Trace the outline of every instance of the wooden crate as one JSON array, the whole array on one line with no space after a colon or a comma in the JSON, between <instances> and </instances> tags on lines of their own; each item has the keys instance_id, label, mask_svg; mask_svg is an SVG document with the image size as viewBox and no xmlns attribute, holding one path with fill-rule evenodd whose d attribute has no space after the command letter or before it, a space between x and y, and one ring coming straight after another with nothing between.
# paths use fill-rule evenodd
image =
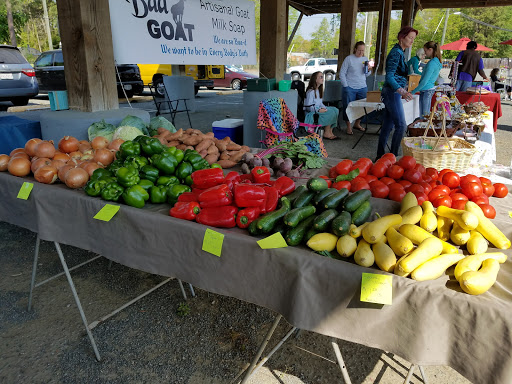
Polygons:
<instances>
[{"instance_id":1,"label":"wooden crate","mask_svg":"<svg viewBox=\"0 0 512 384\"><path fill-rule=\"evenodd\" d=\"M418 85L420 81L421 77L421 75L413 74L408 76L408 91L414 90Z\"/></svg>"},{"instance_id":2,"label":"wooden crate","mask_svg":"<svg viewBox=\"0 0 512 384\"><path fill-rule=\"evenodd\" d=\"M381 102L381 91L368 91L366 101L369 102Z\"/></svg>"}]
</instances>

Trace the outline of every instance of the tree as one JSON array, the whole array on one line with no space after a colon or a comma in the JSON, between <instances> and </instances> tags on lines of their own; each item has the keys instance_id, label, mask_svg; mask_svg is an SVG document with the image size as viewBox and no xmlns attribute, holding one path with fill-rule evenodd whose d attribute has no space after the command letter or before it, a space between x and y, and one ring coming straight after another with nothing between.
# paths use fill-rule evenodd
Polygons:
<instances>
[{"instance_id":1,"label":"tree","mask_svg":"<svg viewBox=\"0 0 512 384\"><path fill-rule=\"evenodd\" d=\"M333 49L338 47L338 40L335 36L339 36L337 33L333 34L330 27L327 19L323 18L317 30L312 33L312 38L311 49L310 53L314 56L325 57L332 56Z\"/></svg>"}]
</instances>

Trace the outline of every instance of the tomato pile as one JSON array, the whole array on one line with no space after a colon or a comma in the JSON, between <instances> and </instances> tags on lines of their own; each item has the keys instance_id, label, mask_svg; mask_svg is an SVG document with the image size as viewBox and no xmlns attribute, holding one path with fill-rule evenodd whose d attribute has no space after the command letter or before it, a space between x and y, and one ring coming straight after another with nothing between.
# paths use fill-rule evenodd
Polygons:
<instances>
[{"instance_id":1,"label":"tomato pile","mask_svg":"<svg viewBox=\"0 0 512 384\"><path fill-rule=\"evenodd\" d=\"M488 218L496 217L496 211L489 202L489 196L504 198L508 193L508 189L504 184L498 183L493 184L488 178L480 177L473 175L460 176L455 172L449 169L439 171L434 168L426 168L420 164L411 156L404 156L397 161L396 157L391 153L387 153L374 163L369 158L361 158L354 162L348 159L343 160L329 170L329 177L336 180L331 186L337 189L346 188L353 192L363 189L367 189L371 191L373 197L384 198L400 202L408 191L414 193L420 205L425 201L431 201L434 207L444 206L463 210L465 204L468 200L477 203ZM359 169L359 174L350 180L340 180L345 178L339 175L348 175Z\"/></svg>"}]
</instances>

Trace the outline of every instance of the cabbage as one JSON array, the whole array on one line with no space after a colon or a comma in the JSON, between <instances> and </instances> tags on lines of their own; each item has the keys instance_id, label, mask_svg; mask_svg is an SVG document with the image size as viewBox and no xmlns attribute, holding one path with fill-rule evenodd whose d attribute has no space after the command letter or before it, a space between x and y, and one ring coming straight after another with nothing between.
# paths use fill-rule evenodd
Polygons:
<instances>
[{"instance_id":1,"label":"cabbage","mask_svg":"<svg viewBox=\"0 0 512 384\"><path fill-rule=\"evenodd\" d=\"M117 128L113 125L105 122L105 120L101 120L90 125L88 129L88 135L89 141L92 141L95 137L100 136L104 137L110 141L113 139L114 132Z\"/></svg>"},{"instance_id":2,"label":"cabbage","mask_svg":"<svg viewBox=\"0 0 512 384\"><path fill-rule=\"evenodd\" d=\"M158 134L157 131L158 128L164 128L172 133L176 132L176 130L173 124L164 117L160 116L155 116L151 118L149 128L149 135L154 136Z\"/></svg>"},{"instance_id":3,"label":"cabbage","mask_svg":"<svg viewBox=\"0 0 512 384\"><path fill-rule=\"evenodd\" d=\"M135 116L129 115L128 115L119 123L118 127L127 126L135 127L142 131L144 135L149 135L149 133L146 125L144 121L140 118Z\"/></svg>"},{"instance_id":4,"label":"cabbage","mask_svg":"<svg viewBox=\"0 0 512 384\"><path fill-rule=\"evenodd\" d=\"M124 140L125 141L130 141L134 139L138 136L144 135L144 133L139 129L135 127L131 126L121 126L116 129L114 134L113 137L114 140L119 138Z\"/></svg>"}]
</instances>

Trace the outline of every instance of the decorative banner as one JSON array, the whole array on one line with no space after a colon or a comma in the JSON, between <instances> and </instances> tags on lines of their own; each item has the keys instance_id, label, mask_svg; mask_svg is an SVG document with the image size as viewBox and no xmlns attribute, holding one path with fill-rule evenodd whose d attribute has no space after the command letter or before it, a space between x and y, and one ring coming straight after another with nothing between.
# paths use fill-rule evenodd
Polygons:
<instances>
[{"instance_id":1,"label":"decorative banner","mask_svg":"<svg viewBox=\"0 0 512 384\"><path fill-rule=\"evenodd\" d=\"M221 258L222 245L223 245L224 234L214 231L208 228L206 229L203 241L202 248L203 251L213 254Z\"/></svg>"},{"instance_id":2,"label":"decorative banner","mask_svg":"<svg viewBox=\"0 0 512 384\"><path fill-rule=\"evenodd\" d=\"M121 206L111 204L107 204L92 218L108 222L112 219L119 210Z\"/></svg>"},{"instance_id":3,"label":"decorative banner","mask_svg":"<svg viewBox=\"0 0 512 384\"><path fill-rule=\"evenodd\" d=\"M361 292L360 301L375 303L379 304L383 304L392 305L392 280L393 276L389 275L375 274L367 273L363 273L361 283Z\"/></svg>"},{"instance_id":4,"label":"decorative banner","mask_svg":"<svg viewBox=\"0 0 512 384\"><path fill-rule=\"evenodd\" d=\"M281 234L280 232L277 232L272 235L261 240L257 241L258 245L263 249L283 248L288 246L285 240Z\"/></svg>"},{"instance_id":5,"label":"decorative banner","mask_svg":"<svg viewBox=\"0 0 512 384\"><path fill-rule=\"evenodd\" d=\"M24 182L21 187L18 193L17 198L25 200L27 200L33 188L33 184L28 182Z\"/></svg>"},{"instance_id":6,"label":"decorative banner","mask_svg":"<svg viewBox=\"0 0 512 384\"><path fill-rule=\"evenodd\" d=\"M109 0L112 35L115 61L119 64L225 64L256 64L255 15L254 2L245 0Z\"/></svg>"}]
</instances>

